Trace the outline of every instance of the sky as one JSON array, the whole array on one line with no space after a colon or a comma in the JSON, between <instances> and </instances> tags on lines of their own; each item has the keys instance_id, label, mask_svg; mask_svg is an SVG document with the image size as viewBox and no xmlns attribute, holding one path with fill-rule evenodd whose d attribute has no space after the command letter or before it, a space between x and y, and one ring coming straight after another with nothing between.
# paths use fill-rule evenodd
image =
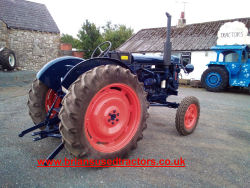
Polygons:
<instances>
[{"instance_id":1,"label":"sky","mask_svg":"<svg viewBox=\"0 0 250 188\"><path fill-rule=\"evenodd\" d=\"M172 25L176 25L181 13L184 9L185 4L185 16L187 24L197 23L220 20L237 18L250 17L250 0L28 0L31 1L41 3L46 5L52 16L60 29L61 33L73 35L75 37L86 19L100 27L105 25L109 20L114 24L124 24L128 27L130 27L136 32L142 29L148 28L163 27L167 26L167 19L165 15L166 10L172 15Z\"/></svg>"}]
</instances>

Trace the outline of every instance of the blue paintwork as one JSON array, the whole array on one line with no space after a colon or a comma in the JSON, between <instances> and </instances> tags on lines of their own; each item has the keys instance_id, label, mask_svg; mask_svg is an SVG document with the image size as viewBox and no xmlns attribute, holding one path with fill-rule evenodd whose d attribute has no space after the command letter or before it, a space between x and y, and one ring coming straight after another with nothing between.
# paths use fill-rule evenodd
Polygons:
<instances>
[{"instance_id":1,"label":"blue paintwork","mask_svg":"<svg viewBox=\"0 0 250 188\"><path fill-rule=\"evenodd\" d=\"M85 60L79 58L71 57L65 57L59 58L48 63L41 69L37 75L37 78L50 88L51 88L59 93L62 92L62 86L66 89L81 75L87 71L92 69L98 66L112 64L121 66L128 69L133 73L137 75L139 80L144 83L144 89L148 94L147 98L149 102L154 102L164 104L169 104L166 100L169 95L177 95L179 82L178 81L178 74L183 67L180 63L180 59L174 56L171 56L171 64L167 67L164 66L163 56L141 55L132 55L131 61L124 63L119 60L110 58L108 57L96 58ZM163 80L165 80L165 87L162 88L161 85ZM192 71L193 67L191 66L186 69ZM172 107L176 107L179 105L175 105ZM153 69L152 65L155 65Z\"/></svg>"},{"instance_id":2,"label":"blue paintwork","mask_svg":"<svg viewBox=\"0 0 250 188\"><path fill-rule=\"evenodd\" d=\"M217 53L217 56L216 61L211 61L208 65L208 67L213 66L222 66L226 68L229 74L229 86L249 87L250 85L250 58L248 58L250 51L248 46L246 45L229 45L219 46L220 45L210 48L213 50ZM231 52L233 52L238 54L238 59L232 62L225 62L225 57L223 56ZM243 51L246 55L246 61L242 63L242 57ZM223 57L223 60L221 61L220 62L219 57L222 53Z\"/></svg>"},{"instance_id":3,"label":"blue paintwork","mask_svg":"<svg viewBox=\"0 0 250 188\"><path fill-rule=\"evenodd\" d=\"M48 63L45 65L43 67L37 74L36 77L41 81L47 86L55 91L57 91L60 87L61 89L61 78L63 78L67 73L71 69L76 65L81 62L85 60L80 58L69 56L65 56L53 60Z\"/></svg>"},{"instance_id":4,"label":"blue paintwork","mask_svg":"<svg viewBox=\"0 0 250 188\"><path fill-rule=\"evenodd\" d=\"M245 45L219 45L211 47L211 49L216 51L219 50L244 50L248 47Z\"/></svg>"},{"instance_id":5,"label":"blue paintwork","mask_svg":"<svg viewBox=\"0 0 250 188\"><path fill-rule=\"evenodd\" d=\"M71 84L81 75L86 72L98 66L110 64L117 65L121 66L125 68L130 69L128 66L121 62L115 59L107 58L92 58L94 59L89 59L85 61L83 61L75 66L67 73L62 81L61 85L67 89L68 89Z\"/></svg>"},{"instance_id":6,"label":"blue paintwork","mask_svg":"<svg viewBox=\"0 0 250 188\"><path fill-rule=\"evenodd\" d=\"M132 57L134 62L137 63L152 65L158 65L163 63L163 56L149 55L137 54L133 54ZM175 56L171 56L171 62L174 63L179 63L180 59L179 58Z\"/></svg>"}]
</instances>

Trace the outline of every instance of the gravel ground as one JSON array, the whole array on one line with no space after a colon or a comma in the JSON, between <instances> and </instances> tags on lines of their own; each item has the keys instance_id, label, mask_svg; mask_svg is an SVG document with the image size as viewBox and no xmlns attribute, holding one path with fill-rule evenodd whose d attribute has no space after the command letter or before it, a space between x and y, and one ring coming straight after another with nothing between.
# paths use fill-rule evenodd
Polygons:
<instances>
[{"instance_id":1,"label":"gravel ground","mask_svg":"<svg viewBox=\"0 0 250 188\"><path fill-rule=\"evenodd\" d=\"M175 116L176 110L158 107L153 107L149 109L150 116L147 122L148 126L144 133L144 139L139 142L138 148L130 153L129 158L138 158L173 159L181 157L185 159L186 168L105 168L101 169L85 168L37 168L37 159L43 159L61 142L57 139L50 138L37 142L32 142L32 136L28 135L22 138L17 136L22 130L32 125L32 122L28 115L26 106L27 96L27 92L30 86L26 82L9 88L6 84L0 88L0 187L100 187L174 187L250 187L250 150L249 146L250 140L250 94L230 92L218 93L208 92L202 89L184 88L180 88L178 97L171 97L170 100L175 101L180 101L183 97L191 95L195 96L200 99L201 109L201 114L199 123L195 132L189 136L183 137L178 135L175 128ZM72 158L65 149L55 158L59 159Z\"/></svg>"}]
</instances>

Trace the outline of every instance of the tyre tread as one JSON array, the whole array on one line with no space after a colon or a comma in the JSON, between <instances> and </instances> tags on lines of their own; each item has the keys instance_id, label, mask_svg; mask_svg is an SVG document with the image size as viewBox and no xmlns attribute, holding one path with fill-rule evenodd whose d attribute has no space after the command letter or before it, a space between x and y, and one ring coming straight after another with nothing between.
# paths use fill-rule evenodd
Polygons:
<instances>
[{"instance_id":1,"label":"tyre tread","mask_svg":"<svg viewBox=\"0 0 250 188\"><path fill-rule=\"evenodd\" d=\"M119 66L111 65L102 65L90 70L79 77L69 88L68 92L64 98L62 104L62 108L59 114L59 117L61 121L59 125L60 129L59 129L62 135L62 139L65 144L66 149L75 157L80 158L88 156L92 156L94 158L109 158L122 157L127 154L131 150L137 147L137 142L143 138L142 132L146 127L146 120L148 116L147 109L146 92L145 92L136 75L132 74L128 69L125 69ZM93 85L98 86L100 79L111 79L110 75L114 73L117 78L122 75L126 75L127 78L131 80L136 89L135 89L138 96L142 102L142 117L139 129L134 137L129 144L122 149L116 152L109 154L104 154L100 152L94 150L87 142L80 142L81 138L81 125L77 120L80 118L78 112L82 110L83 106L78 103L84 101L83 97L91 94L93 95L92 91ZM70 131L72 128L73 132Z\"/></svg>"}]
</instances>

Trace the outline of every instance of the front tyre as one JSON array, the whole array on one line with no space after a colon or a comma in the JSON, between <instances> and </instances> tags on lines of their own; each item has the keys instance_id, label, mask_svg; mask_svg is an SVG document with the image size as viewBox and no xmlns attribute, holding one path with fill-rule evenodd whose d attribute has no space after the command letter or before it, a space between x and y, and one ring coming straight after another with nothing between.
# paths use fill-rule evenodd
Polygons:
<instances>
[{"instance_id":1,"label":"front tyre","mask_svg":"<svg viewBox=\"0 0 250 188\"><path fill-rule=\"evenodd\" d=\"M228 81L229 79L228 74L226 69L222 67L218 67L218 66L216 67L210 67L203 72L201 79L202 86L208 90L208 91L217 92L225 90L225 89L228 85Z\"/></svg>"},{"instance_id":2,"label":"front tyre","mask_svg":"<svg viewBox=\"0 0 250 188\"><path fill-rule=\"evenodd\" d=\"M137 146L137 141L142 138L142 132L146 127L146 119L148 116L147 109L148 105L143 87L139 82L136 75L133 75L130 71L119 66L109 65L97 67L81 75L70 87L67 94L63 99L62 108L59 114L61 121L59 128L62 135L62 139L67 150L76 157L81 158L88 156L93 159L111 159L117 157L122 157Z\"/></svg>"},{"instance_id":3,"label":"front tyre","mask_svg":"<svg viewBox=\"0 0 250 188\"><path fill-rule=\"evenodd\" d=\"M192 96L188 96L190 97L185 97L181 102L177 110L175 122L176 126L176 128L179 134L185 136L191 134L195 129L198 123L199 118L200 114L200 107L199 102L197 98Z\"/></svg>"}]
</instances>

